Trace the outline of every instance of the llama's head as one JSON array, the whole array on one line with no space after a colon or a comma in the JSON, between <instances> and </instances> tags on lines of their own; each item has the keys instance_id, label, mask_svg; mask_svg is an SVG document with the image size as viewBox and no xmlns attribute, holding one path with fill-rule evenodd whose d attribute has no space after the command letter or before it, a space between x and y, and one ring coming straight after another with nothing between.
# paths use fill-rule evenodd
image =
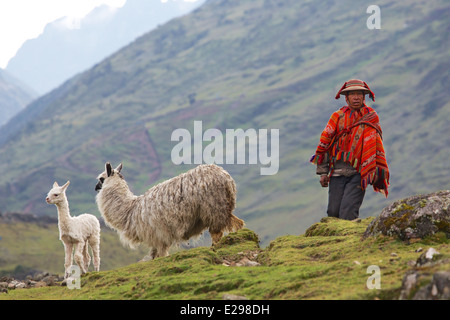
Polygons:
<instances>
[{"instance_id":1,"label":"llama's head","mask_svg":"<svg viewBox=\"0 0 450 320\"><path fill-rule=\"evenodd\" d=\"M48 192L48 194L46 198L46 202L49 204L57 204L64 201L65 197L65 192L71 181L67 181L63 186L59 186L57 182L54 182L52 189Z\"/></svg>"},{"instance_id":2,"label":"llama's head","mask_svg":"<svg viewBox=\"0 0 450 320\"><path fill-rule=\"evenodd\" d=\"M97 178L98 182L95 187L95 189L98 193L102 188L104 183L105 183L106 179L113 177L119 177L123 179L123 177L120 172L121 172L122 168L122 163L117 166L116 169L112 169L111 165L108 161L105 165L105 171L100 174Z\"/></svg>"}]
</instances>

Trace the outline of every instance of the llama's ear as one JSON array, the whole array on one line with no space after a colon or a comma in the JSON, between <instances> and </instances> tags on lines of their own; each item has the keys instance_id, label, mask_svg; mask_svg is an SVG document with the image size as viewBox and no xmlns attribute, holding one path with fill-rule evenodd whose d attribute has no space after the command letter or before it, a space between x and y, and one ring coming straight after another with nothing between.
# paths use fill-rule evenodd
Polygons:
<instances>
[{"instance_id":1,"label":"llama's ear","mask_svg":"<svg viewBox=\"0 0 450 320\"><path fill-rule=\"evenodd\" d=\"M109 177L111 176L113 171L112 172L112 168L111 165L108 161L105 165L106 170L108 178Z\"/></svg>"},{"instance_id":2,"label":"llama's ear","mask_svg":"<svg viewBox=\"0 0 450 320\"><path fill-rule=\"evenodd\" d=\"M123 166L121 162L116 168L115 170L120 173L121 171Z\"/></svg>"},{"instance_id":3,"label":"llama's ear","mask_svg":"<svg viewBox=\"0 0 450 320\"><path fill-rule=\"evenodd\" d=\"M58 187L59 187L58 183L55 181L53 185L53 188Z\"/></svg>"},{"instance_id":4,"label":"llama's ear","mask_svg":"<svg viewBox=\"0 0 450 320\"><path fill-rule=\"evenodd\" d=\"M65 183L62 187L63 190L66 190L70 183L70 181L67 181L66 184Z\"/></svg>"}]
</instances>

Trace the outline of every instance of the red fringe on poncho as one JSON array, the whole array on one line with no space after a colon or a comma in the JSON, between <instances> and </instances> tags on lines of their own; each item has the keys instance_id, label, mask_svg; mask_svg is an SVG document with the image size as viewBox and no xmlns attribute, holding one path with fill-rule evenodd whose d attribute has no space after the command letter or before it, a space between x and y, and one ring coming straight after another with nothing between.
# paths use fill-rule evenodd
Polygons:
<instances>
[{"instance_id":1,"label":"red fringe on poncho","mask_svg":"<svg viewBox=\"0 0 450 320\"><path fill-rule=\"evenodd\" d=\"M366 189L368 184L372 184L374 191L382 193L387 197L388 196L389 176L389 172L382 140L382 133L377 113L370 107L365 105L358 111L353 111L347 106L343 107L332 115L321 135L319 144L316 150L310 161L316 164L322 164L326 153L329 153L330 165L330 170L329 175L332 175L336 161L342 160L351 164L361 175L361 188ZM374 184L374 178L376 174L378 178Z\"/></svg>"}]
</instances>

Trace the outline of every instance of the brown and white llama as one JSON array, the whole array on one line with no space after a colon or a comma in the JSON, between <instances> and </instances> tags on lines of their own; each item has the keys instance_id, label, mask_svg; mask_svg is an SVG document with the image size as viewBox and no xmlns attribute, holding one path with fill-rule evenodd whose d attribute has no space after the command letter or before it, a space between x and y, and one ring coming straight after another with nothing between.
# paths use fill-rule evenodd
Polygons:
<instances>
[{"instance_id":1,"label":"brown and white llama","mask_svg":"<svg viewBox=\"0 0 450 320\"><path fill-rule=\"evenodd\" d=\"M222 168L216 165L201 165L175 177L154 186L139 196L134 195L130 190L121 172L122 164L113 170L110 163L106 163L104 172L97 177L99 181L95 188L98 192L96 199L99 210L107 225L114 229L119 233L121 241L133 248L137 245L144 244L150 248L149 255L143 259L147 260L168 255L168 250L173 244L177 244L199 235L208 229L211 234L213 245L219 241L224 232L232 232L241 229L244 225L244 221L236 217L233 213L236 203L236 187L233 178Z\"/></svg>"}]
</instances>

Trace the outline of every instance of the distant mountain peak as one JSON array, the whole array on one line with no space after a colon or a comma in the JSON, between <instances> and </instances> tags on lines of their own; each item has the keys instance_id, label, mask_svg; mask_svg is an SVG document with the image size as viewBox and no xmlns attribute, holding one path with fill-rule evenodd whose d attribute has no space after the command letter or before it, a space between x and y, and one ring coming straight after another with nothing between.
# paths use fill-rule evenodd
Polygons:
<instances>
[{"instance_id":1,"label":"distant mountain peak","mask_svg":"<svg viewBox=\"0 0 450 320\"><path fill-rule=\"evenodd\" d=\"M187 13L201 4L205 0L199 0L195 3L185 2L180 3L172 1L163 4L159 1L128 0L123 7L117 8L104 5L98 6L82 19L75 17L66 16L48 24L44 29L43 33L36 38L26 41L7 65L6 70L31 87L40 94L44 94L54 89L73 76L91 67L109 55L133 41L138 37L173 18Z\"/></svg>"}]
</instances>

